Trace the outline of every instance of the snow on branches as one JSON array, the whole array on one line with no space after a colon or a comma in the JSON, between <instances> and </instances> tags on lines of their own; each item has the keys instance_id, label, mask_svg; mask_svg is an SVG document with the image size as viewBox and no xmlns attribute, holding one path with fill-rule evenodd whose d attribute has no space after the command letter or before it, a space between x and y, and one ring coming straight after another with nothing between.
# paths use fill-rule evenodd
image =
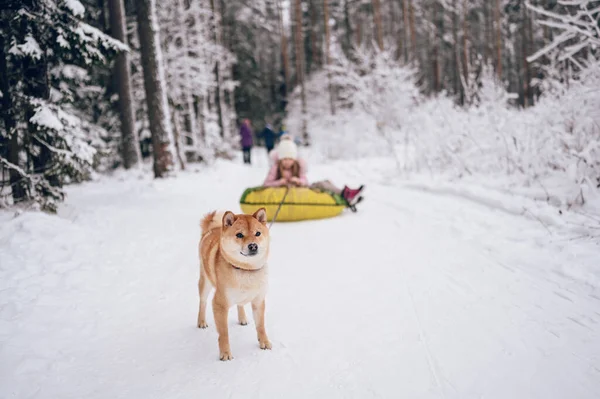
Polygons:
<instances>
[{"instance_id":1,"label":"snow on branches","mask_svg":"<svg viewBox=\"0 0 600 399\"><path fill-rule=\"evenodd\" d=\"M558 2L559 11L548 11L541 7L532 4L528 1L526 6L541 17L539 24L556 30L560 32L551 42L527 58L529 63L549 54L559 48L559 61L569 60L581 70L585 68L590 54L589 50L596 51L600 45L600 2L590 0L563 0Z\"/></svg>"},{"instance_id":2,"label":"snow on branches","mask_svg":"<svg viewBox=\"0 0 600 399\"><path fill-rule=\"evenodd\" d=\"M91 173L99 149L103 144L99 137L100 128L93 123L91 93L97 92L99 88L91 84L89 72L96 66L106 66L110 57L120 51L129 51L127 46L105 34L84 21L85 9L79 0L66 0L60 1L40 0L35 2L22 2L15 11L2 14L2 66L13 73L2 78L4 128L0 132L1 140L10 143L8 151L0 153L0 160L4 168L8 169L10 181L1 183L11 188L13 202L32 201L51 211L55 211L58 203L63 198L62 185L71 181L80 181Z\"/></svg>"}]
</instances>

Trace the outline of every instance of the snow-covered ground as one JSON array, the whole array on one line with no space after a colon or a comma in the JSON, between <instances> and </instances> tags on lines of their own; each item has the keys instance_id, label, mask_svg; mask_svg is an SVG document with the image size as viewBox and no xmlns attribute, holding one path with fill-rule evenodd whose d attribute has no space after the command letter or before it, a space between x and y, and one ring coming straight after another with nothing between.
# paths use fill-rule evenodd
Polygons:
<instances>
[{"instance_id":1,"label":"snow-covered ground","mask_svg":"<svg viewBox=\"0 0 600 399\"><path fill-rule=\"evenodd\" d=\"M15 218L12 212L0 211L0 398L308 398L593 398L600 397L600 249L596 241L579 239L562 225L543 223L543 219L507 211L492 201L474 201L474 196L452 195L387 178L388 163L370 165L339 163L312 166L308 173L311 180L329 177L339 184L367 184L366 199L357 214L350 213L328 220L273 225L270 286L265 324L274 350L259 350L253 326L237 326L235 311L230 313L230 339L235 360L226 363L218 361L217 337L209 306L209 330L196 329L199 221L202 214L216 207L239 211L238 201L244 187L260 184L266 172L266 155L258 151L253 168L222 161L209 168L194 166L174 179L110 178L69 188L68 199L56 217L28 211Z\"/></svg>"}]
</instances>

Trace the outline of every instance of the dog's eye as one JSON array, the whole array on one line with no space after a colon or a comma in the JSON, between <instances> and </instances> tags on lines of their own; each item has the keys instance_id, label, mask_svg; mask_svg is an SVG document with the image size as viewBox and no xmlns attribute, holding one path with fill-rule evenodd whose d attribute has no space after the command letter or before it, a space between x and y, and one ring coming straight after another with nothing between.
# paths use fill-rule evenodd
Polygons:
<instances>
[{"instance_id":1,"label":"dog's eye","mask_svg":"<svg viewBox=\"0 0 600 399\"><path fill-rule=\"evenodd\" d=\"M259 231L257 232L256 232L255 236L257 236L257 237L261 235L261 232Z\"/></svg>"},{"instance_id":2,"label":"dog's eye","mask_svg":"<svg viewBox=\"0 0 600 399\"><path fill-rule=\"evenodd\" d=\"M245 236L241 233L237 233L236 236L236 237L241 239L242 238Z\"/></svg>"}]
</instances>

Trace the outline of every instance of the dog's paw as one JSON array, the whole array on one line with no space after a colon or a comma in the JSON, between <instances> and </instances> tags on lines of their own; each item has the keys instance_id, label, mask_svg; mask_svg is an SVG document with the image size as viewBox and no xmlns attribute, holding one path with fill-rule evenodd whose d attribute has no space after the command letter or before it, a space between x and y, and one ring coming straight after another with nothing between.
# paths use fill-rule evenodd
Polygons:
<instances>
[{"instance_id":1,"label":"dog's paw","mask_svg":"<svg viewBox=\"0 0 600 399\"><path fill-rule=\"evenodd\" d=\"M206 321L199 321L198 324L198 328L205 329L209 326L208 325Z\"/></svg>"},{"instance_id":2,"label":"dog's paw","mask_svg":"<svg viewBox=\"0 0 600 399\"><path fill-rule=\"evenodd\" d=\"M233 360L233 356L232 356L231 352L225 351L227 352L221 352L220 356L220 360L222 361L226 361Z\"/></svg>"},{"instance_id":3,"label":"dog's paw","mask_svg":"<svg viewBox=\"0 0 600 399\"><path fill-rule=\"evenodd\" d=\"M242 326L246 326L248 323L246 319L241 319L243 320L239 320L239 324Z\"/></svg>"},{"instance_id":4,"label":"dog's paw","mask_svg":"<svg viewBox=\"0 0 600 399\"><path fill-rule=\"evenodd\" d=\"M259 344L261 349L266 350L271 350L272 348L272 343L267 339L263 340L259 340Z\"/></svg>"}]
</instances>

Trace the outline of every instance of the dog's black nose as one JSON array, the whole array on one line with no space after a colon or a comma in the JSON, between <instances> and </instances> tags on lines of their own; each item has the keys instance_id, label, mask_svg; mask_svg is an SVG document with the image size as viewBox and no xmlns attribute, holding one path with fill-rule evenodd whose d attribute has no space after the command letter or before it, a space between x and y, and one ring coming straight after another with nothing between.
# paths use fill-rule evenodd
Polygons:
<instances>
[{"instance_id":1,"label":"dog's black nose","mask_svg":"<svg viewBox=\"0 0 600 399\"><path fill-rule=\"evenodd\" d=\"M258 248L258 245L256 243L252 243L248 245L248 248L251 253L253 253L257 252Z\"/></svg>"}]
</instances>

